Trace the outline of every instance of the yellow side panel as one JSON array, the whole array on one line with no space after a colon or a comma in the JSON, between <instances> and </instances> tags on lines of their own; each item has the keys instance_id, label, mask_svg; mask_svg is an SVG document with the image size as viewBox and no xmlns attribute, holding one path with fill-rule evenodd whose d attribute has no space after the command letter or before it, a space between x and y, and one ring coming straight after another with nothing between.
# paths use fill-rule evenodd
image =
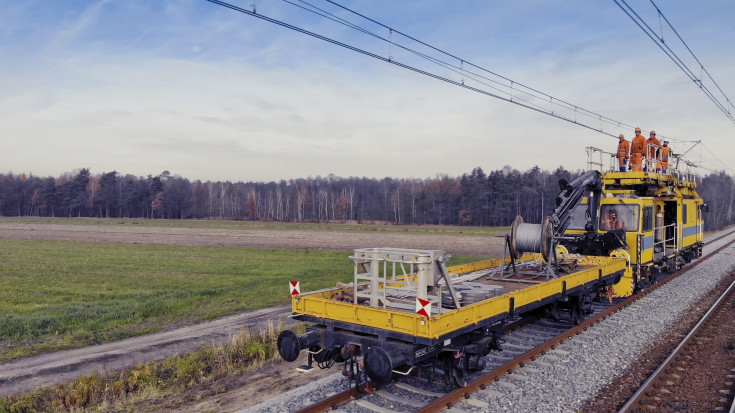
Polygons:
<instances>
[{"instance_id":1,"label":"yellow side panel","mask_svg":"<svg viewBox=\"0 0 735 413\"><path fill-rule=\"evenodd\" d=\"M466 326L499 314L508 313L510 309L510 301L507 294L502 296L480 302L439 316L433 317L429 320L431 327L430 335L427 337L437 338L442 335L446 334Z\"/></svg>"},{"instance_id":2,"label":"yellow side panel","mask_svg":"<svg viewBox=\"0 0 735 413\"><path fill-rule=\"evenodd\" d=\"M619 297L627 297L633 295L633 274L632 267L628 267L625 271L619 282L613 286L613 292L614 296Z\"/></svg>"},{"instance_id":3,"label":"yellow side panel","mask_svg":"<svg viewBox=\"0 0 735 413\"><path fill-rule=\"evenodd\" d=\"M423 337L436 339L442 335L476 323L487 318L510 312L510 298L514 299L515 309L561 293L563 289L563 282L566 281L568 290L598 279L602 275L608 275L626 269L626 262L625 258L595 257L583 257L582 265L594 267L540 284L533 285L523 289L510 292L498 297L427 318L415 314L329 300L325 292L307 293L292 297L292 308L294 313L309 315ZM501 260L490 260L478 265L488 268L499 264Z\"/></svg>"},{"instance_id":4,"label":"yellow side panel","mask_svg":"<svg viewBox=\"0 0 735 413\"><path fill-rule=\"evenodd\" d=\"M626 241L628 245L626 252L628 252L630 256L631 264L637 263L637 240L638 232L626 232Z\"/></svg>"}]
</instances>

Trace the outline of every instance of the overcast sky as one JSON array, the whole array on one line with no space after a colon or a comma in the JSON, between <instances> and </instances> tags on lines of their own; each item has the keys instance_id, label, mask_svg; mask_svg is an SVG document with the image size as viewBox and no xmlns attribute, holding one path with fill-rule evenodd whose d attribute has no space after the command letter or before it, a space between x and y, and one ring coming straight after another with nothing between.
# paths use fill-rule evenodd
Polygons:
<instances>
[{"instance_id":1,"label":"overcast sky","mask_svg":"<svg viewBox=\"0 0 735 413\"><path fill-rule=\"evenodd\" d=\"M321 175L422 178L443 174L458 176L480 165L486 172L509 165L522 171L536 165L545 169L585 167L587 145L615 151L616 139L531 110L458 87L202 0L18 1L0 0L0 171L53 177L86 166L95 174L112 171L141 176L167 171L194 180L264 181ZM339 2L366 16L478 66L607 117L682 140L703 140L689 158L715 170L735 166L735 126L612 1L373 1L361 0ZM658 0L657 4L727 95L735 100L735 1L711 0L703 2ZM395 47L307 12L281 0L250 0L233 4L294 25L467 84L470 80L406 53ZM380 35L412 48L419 45L344 11L337 15ZM650 0L627 0L657 31L661 27ZM664 26L663 37L690 64L696 65ZM680 154L693 144L676 141L670 145ZM336 7L319 0L308 2L337 14ZM632 129L610 131L632 137Z\"/></svg>"}]
</instances>

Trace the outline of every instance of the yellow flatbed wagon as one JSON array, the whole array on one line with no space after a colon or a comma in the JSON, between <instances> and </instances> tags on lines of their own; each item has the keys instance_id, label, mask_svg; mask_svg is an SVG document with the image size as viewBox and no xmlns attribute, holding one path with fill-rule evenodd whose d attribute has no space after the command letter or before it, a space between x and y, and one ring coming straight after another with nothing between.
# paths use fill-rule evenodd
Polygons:
<instances>
[{"instance_id":1,"label":"yellow flatbed wagon","mask_svg":"<svg viewBox=\"0 0 735 413\"><path fill-rule=\"evenodd\" d=\"M499 259L451 267L445 267L446 255L440 250L421 251L388 248L358 249L352 257L355 267L353 283L335 288L293 295L292 307L295 318L315 324L299 337L294 332L284 332L279 339L279 351L286 361L294 361L301 350L308 350L319 363L325 363L329 357L346 359L362 354L367 375L378 383L388 383L393 373L407 374L420 364L429 361L444 363L449 359L456 369L473 370L481 357L496 347L503 326L518 316L561 303L575 316L581 316L582 306L619 281L629 264L625 258L580 256L557 256L563 271L555 272L544 263L540 254L526 254L514 263L515 271L511 271L507 261L502 265Z\"/></svg>"}]
</instances>

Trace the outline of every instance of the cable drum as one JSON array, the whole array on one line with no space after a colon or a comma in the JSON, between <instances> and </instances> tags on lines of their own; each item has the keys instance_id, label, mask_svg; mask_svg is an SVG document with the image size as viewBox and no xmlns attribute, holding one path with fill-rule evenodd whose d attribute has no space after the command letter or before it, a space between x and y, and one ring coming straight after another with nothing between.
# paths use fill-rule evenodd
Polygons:
<instances>
[{"instance_id":1,"label":"cable drum","mask_svg":"<svg viewBox=\"0 0 735 413\"><path fill-rule=\"evenodd\" d=\"M543 224L530 224L524 223L521 216L517 216L511 227L510 240L510 253L514 259L518 259L526 252L541 253L544 259L548 261L549 254L551 247L551 241L553 234L553 224L550 217L546 217Z\"/></svg>"}]
</instances>

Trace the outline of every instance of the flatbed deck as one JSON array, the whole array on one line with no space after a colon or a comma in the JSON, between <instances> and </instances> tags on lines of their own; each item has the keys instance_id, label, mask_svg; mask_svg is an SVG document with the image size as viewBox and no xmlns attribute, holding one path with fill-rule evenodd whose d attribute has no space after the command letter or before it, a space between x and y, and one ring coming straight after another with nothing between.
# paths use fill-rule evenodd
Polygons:
<instances>
[{"instance_id":1,"label":"flatbed deck","mask_svg":"<svg viewBox=\"0 0 735 413\"><path fill-rule=\"evenodd\" d=\"M579 257L577 267L565 275L550 277L541 267L541 254L528 254L519 261L535 262L538 269L525 268L512 275L505 273L502 277L498 271L501 259L491 260L448 268L449 278L455 290L462 294L464 284L473 283L466 291L468 296L476 293L478 286L497 286L498 295L455 308L435 302L430 317L425 317L416 313L412 303L414 298L407 295L402 301L402 305L388 306L382 301L376 306L359 299L344 303L344 298L355 286L329 289L296 295L292 300L292 309L297 318L323 325L328 329L353 331L430 345L475 328L501 322L515 315L544 305L563 296L573 294L581 289L590 289L594 286L611 285L618 280L627 267L626 259L613 257ZM378 288L391 288L390 281L385 281Z\"/></svg>"}]
</instances>

